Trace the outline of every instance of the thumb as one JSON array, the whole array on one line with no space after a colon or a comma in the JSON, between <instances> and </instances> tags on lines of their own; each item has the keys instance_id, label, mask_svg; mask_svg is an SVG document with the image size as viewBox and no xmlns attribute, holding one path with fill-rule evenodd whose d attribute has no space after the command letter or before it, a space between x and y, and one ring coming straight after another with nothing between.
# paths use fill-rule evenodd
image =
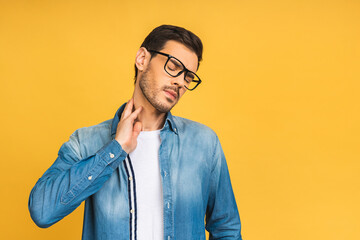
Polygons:
<instances>
[{"instance_id":1,"label":"thumb","mask_svg":"<svg viewBox=\"0 0 360 240\"><path fill-rule=\"evenodd\" d=\"M141 122L137 121L138 122L135 122L133 129L133 137L137 138L142 128L142 126Z\"/></svg>"}]
</instances>

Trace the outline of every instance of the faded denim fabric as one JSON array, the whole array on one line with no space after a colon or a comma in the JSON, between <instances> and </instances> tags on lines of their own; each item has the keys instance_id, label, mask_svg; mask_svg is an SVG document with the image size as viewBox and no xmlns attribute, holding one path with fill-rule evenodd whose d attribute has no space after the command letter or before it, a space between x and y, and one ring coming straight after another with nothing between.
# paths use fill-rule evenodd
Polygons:
<instances>
[{"instance_id":1,"label":"faded denim fabric","mask_svg":"<svg viewBox=\"0 0 360 240\"><path fill-rule=\"evenodd\" d=\"M130 222L136 220L136 208L131 210L136 204L136 199L130 199L130 182L134 180L129 177L129 166L125 164L127 154L118 142L114 139L118 123L125 105L124 103L117 111L114 118L93 126L77 129L61 147L56 160L37 182L30 194L28 206L32 219L39 227L46 228L59 221L78 207L85 199L83 234L82 239L89 240L96 239L123 240L136 239L136 226ZM164 240L205 240L205 228L210 232L210 239L228 239L241 240L241 227L239 215L224 154L217 136L211 129L199 123L186 119L174 116L169 112L166 117L165 123L160 133L161 141L159 152L160 170L163 187L164 213Z\"/></svg>"}]
</instances>

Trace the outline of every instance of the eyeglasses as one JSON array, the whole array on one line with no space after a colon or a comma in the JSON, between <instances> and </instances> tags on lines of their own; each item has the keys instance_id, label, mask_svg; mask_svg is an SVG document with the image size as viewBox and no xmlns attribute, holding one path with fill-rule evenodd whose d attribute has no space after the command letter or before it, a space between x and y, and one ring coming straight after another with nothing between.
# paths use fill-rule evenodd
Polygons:
<instances>
[{"instance_id":1,"label":"eyeglasses","mask_svg":"<svg viewBox=\"0 0 360 240\"><path fill-rule=\"evenodd\" d=\"M195 89L201 82L200 78L193 72L187 69L181 61L175 57L169 54L168 54L153 50L147 50L150 52L156 53L168 57L167 61L165 62L164 69L166 73L173 77L176 77L180 75L184 72L184 84L185 88L191 91Z\"/></svg>"}]
</instances>

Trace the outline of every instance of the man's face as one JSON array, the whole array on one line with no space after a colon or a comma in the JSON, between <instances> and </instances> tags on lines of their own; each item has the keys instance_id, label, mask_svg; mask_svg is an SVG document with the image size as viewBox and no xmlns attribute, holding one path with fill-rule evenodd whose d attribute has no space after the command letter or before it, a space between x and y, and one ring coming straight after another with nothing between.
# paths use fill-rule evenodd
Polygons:
<instances>
[{"instance_id":1,"label":"man's face","mask_svg":"<svg viewBox=\"0 0 360 240\"><path fill-rule=\"evenodd\" d=\"M144 96L152 106L160 112L165 113L169 111L174 107L186 90L184 86L184 72L180 75L176 77L171 76L165 72L164 67L167 60L167 56L156 54L148 63L144 68L144 71L139 75L138 84ZM182 44L175 41L171 40L166 42L164 48L160 50L161 52L172 55L178 59L184 64L186 68L196 73L198 63L198 59L196 54ZM151 53L147 52L149 59Z\"/></svg>"}]
</instances>

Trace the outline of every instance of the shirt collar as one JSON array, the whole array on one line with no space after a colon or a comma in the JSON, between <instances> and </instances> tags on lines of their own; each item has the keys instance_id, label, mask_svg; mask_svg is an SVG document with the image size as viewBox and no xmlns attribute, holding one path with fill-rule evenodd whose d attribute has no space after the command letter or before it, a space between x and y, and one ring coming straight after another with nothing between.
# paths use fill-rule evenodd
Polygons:
<instances>
[{"instance_id":1,"label":"shirt collar","mask_svg":"<svg viewBox=\"0 0 360 240\"><path fill-rule=\"evenodd\" d=\"M125 107L126 103L125 102L122 106L121 105L115 114L115 115L112 121L111 130L111 135L114 139L116 132L118 123L119 123L121 116L122 113ZM164 125L163 128L167 128L166 127L168 123L170 130L174 132L176 134L178 134L178 130L175 123L173 119L173 116L169 110L166 115L166 120Z\"/></svg>"}]
</instances>

